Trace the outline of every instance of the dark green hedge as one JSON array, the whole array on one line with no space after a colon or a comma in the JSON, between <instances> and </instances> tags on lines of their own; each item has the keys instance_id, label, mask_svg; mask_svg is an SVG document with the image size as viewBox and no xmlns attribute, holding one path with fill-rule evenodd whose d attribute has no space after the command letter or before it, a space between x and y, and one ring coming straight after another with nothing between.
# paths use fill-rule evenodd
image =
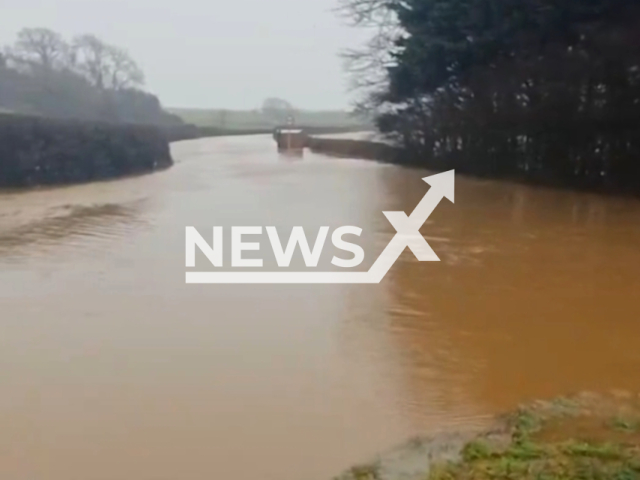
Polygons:
<instances>
[{"instance_id":1,"label":"dark green hedge","mask_svg":"<svg viewBox=\"0 0 640 480\"><path fill-rule=\"evenodd\" d=\"M172 163L167 135L157 127L123 124L100 123L0 114L0 187L15 187L75 183L106 179L149 172L170 167Z\"/></svg>"}]
</instances>

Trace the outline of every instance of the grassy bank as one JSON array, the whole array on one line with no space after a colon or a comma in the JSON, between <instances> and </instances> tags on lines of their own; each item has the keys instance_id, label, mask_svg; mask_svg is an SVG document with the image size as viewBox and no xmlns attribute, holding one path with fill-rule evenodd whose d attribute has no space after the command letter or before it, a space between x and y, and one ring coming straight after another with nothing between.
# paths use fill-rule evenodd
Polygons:
<instances>
[{"instance_id":1,"label":"grassy bank","mask_svg":"<svg viewBox=\"0 0 640 480\"><path fill-rule=\"evenodd\" d=\"M187 140L201 138L227 136L264 135L272 135L274 131L274 127L268 128L242 129L233 129L213 127L199 126L191 124L173 126L164 128L167 138L171 141ZM355 127L333 126L316 126L300 125L296 128L301 128L307 135L341 134L360 130Z\"/></svg>"},{"instance_id":2,"label":"grassy bank","mask_svg":"<svg viewBox=\"0 0 640 480\"><path fill-rule=\"evenodd\" d=\"M339 478L343 480L593 480L634 480L640 478L640 396L621 393L608 395L585 394L527 405L497 420L492 427L482 432L414 440L400 449L370 464L354 467Z\"/></svg>"},{"instance_id":3,"label":"grassy bank","mask_svg":"<svg viewBox=\"0 0 640 480\"><path fill-rule=\"evenodd\" d=\"M272 134L275 128L282 124L259 110L249 110L245 111L237 110L168 108L167 110L181 118L186 124L167 128L167 134L171 141L183 140L207 137L266 134ZM295 111L296 125L310 135L335 134L371 130L371 125L365 121L355 117L344 111L303 111Z\"/></svg>"},{"instance_id":4,"label":"grassy bank","mask_svg":"<svg viewBox=\"0 0 640 480\"><path fill-rule=\"evenodd\" d=\"M203 109L167 108L168 111L178 116L187 123L193 124L199 127L208 127L217 129L234 131L245 130L273 129L278 123L264 114L259 110L244 110ZM362 129L369 126L367 122L352 116L347 111L310 111L300 110L295 113L296 122L307 127L326 127L341 128Z\"/></svg>"}]
</instances>

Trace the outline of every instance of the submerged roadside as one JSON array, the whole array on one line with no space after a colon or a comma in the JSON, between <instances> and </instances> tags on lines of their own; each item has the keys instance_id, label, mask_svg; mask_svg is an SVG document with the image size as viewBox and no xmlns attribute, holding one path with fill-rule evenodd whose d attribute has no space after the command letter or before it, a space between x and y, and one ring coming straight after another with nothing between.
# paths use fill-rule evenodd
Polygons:
<instances>
[{"instance_id":1,"label":"submerged roadside","mask_svg":"<svg viewBox=\"0 0 640 480\"><path fill-rule=\"evenodd\" d=\"M464 175L471 178L488 179L573 191L634 197L640 197L640 191L634 186L623 186L613 182L585 182L580 179L568 179L556 174L547 172L520 171L504 173L490 169L481 171L470 168L468 164L458 161L445 161L432 159L427 161L423 158L408 155L404 149L372 133L368 138L349 138L334 136L309 136L306 145L313 152L335 157L354 158L369 160L409 167L415 167L435 171L455 170L457 175Z\"/></svg>"}]
</instances>

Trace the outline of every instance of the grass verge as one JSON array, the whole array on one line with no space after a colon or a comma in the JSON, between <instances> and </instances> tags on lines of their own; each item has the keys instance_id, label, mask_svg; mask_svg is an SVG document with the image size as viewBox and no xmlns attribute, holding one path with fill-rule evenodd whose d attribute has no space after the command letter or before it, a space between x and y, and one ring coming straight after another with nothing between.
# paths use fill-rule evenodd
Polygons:
<instances>
[{"instance_id":1,"label":"grass verge","mask_svg":"<svg viewBox=\"0 0 640 480\"><path fill-rule=\"evenodd\" d=\"M640 480L640 403L636 397L617 398L611 397L591 396L542 402L521 409L505 418L502 436L481 436L465 445L457 462L433 464L424 480Z\"/></svg>"}]
</instances>

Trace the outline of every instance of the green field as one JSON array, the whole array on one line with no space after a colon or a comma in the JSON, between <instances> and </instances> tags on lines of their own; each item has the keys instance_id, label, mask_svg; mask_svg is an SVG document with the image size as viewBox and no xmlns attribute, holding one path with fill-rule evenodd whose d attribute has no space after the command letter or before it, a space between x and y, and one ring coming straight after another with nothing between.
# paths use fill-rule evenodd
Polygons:
<instances>
[{"instance_id":1,"label":"green field","mask_svg":"<svg viewBox=\"0 0 640 480\"><path fill-rule=\"evenodd\" d=\"M269 129L281 123L265 115L259 110L239 110L205 109L167 108L166 110L181 117L185 122L204 127L216 127L224 129L237 130ZM354 117L348 111L314 111L296 110L294 114L296 124L311 127L351 127L356 128L361 127L365 128L370 126L366 120Z\"/></svg>"}]
</instances>

